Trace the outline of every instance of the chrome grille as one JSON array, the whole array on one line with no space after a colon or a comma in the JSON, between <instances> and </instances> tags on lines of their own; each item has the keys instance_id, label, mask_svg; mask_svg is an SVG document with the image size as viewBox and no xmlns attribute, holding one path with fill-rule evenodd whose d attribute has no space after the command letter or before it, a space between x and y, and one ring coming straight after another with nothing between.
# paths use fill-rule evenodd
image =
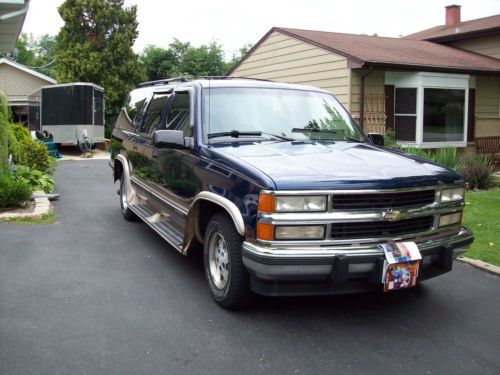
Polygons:
<instances>
[{"instance_id":1,"label":"chrome grille","mask_svg":"<svg viewBox=\"0 0 500 375\"><path fill-rule=\"evenodd\" d=\"M434 220L434 216L423 216L425 217L420 217L405 219L397 221L379 221L357 222L333 223L331 231L331 239L357 239L366 238L389 237L400 235L404 235L428 231L432 229Z\"/></svg>"},{"instance_id":2,"label":"chrome grille","mask_svg":"<svg viewBox=\"0 0 500 375\"><path fill-rule=\"evenodd\" d=\"M435 199L435 190L424 190L420 191L403 192L391 193L380 193L358 194L333 194L332 206L334 210L354 210L377 209L405 208L410 207L419 207L434 203Z\"/></svg>"}]
</instances>

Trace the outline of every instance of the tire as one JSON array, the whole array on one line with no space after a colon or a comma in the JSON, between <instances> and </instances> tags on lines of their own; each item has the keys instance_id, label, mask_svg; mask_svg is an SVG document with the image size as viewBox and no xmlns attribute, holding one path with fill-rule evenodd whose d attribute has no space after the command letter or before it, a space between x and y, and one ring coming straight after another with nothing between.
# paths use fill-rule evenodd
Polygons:
<instances>
[{"instance_id":1,"label":"tire","mask_svg":"<svg viewBox=\"0 0 500 375\"><path fill-rule=\"evenodd\" d=\"M125 179L123 175L123 173L120 179L120 204L122 215L126 221L138 221L139 219L137 215L132 211L128 205L127 197L125 187Z\"/></svg>"},{"instance_id":2,"label":"tire","mask_svg":"<svg viewBox=\"0 0 500 375\"><path fill-rule=\"evenodd\" d=\"M216 302L222 307L228 309L236 309L245 307L250 302L251 296L249 276L248 272L243 264L241 252L241 247L243 239L237 231L232 220L227 215L218 213L214 215L211 219L205 232L204 245L204 263L205 275L211 295Z\"/></svg>"}]
</instances>

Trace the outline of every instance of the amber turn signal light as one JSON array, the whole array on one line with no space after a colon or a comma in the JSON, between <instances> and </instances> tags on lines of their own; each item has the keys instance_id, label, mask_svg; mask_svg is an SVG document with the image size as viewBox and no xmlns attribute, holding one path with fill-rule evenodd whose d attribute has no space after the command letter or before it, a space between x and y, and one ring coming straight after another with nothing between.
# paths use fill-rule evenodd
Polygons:
<instances>
[{"instance_id":1,"label":"amber turn signal light","mask_svg":"<svg viewBox=\"0 0 500 375\"><path fill-rule=\"evenodd\" d=\"M275 212L276 202L275 195L261 194L259 197L258 207L258 211L270 213Z\"/></svg>"},{"instance_id":2,"label":"amber turn signal light","mask_svg":"<svg viewBox=\"0 0 500 375\"><path fill-rule=\"evenodd\" d=\"M272 241L274 237L274 225L260 222L257 222L257 239L262 240Z\"/></svg>"}]
</instances>

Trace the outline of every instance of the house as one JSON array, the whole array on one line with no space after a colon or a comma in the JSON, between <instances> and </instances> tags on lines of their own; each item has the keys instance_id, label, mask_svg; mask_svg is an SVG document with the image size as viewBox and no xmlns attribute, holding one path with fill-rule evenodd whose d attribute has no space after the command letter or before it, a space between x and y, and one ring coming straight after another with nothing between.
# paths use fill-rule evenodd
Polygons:
<instances>
[{"instance_id":1,"label":"house","mask_svg":"<svg viewBox=\"0 0 500 375\"><path fill-rule=\"evenodd\" d=\"M44 86L56 84L56 80L7 58L3 57L0 60L0 91L5 94L12 112L14 122L27 123L28 115L28 96L37 90Z\"/></svg>"},{"instance_id":2,"label":"house","mask_svg":"<svg viewBox=\"0 0 500 375\"><path fill-rule=\"evenodd\" d=\"M18 39L29 8L29 0L0 0L0 53L10 53L14 48Z\"/></svg>"},{"instance_id":3,"label":"house","mask_svg":"<svg viewBox=\"0 0 500 375\"><path fill-rule=\"evenodd\" d=\"M397 142L403 145L428 148L472 146L476 137L491 136L500 136L500 15L464 22L460 18L460 6L446 6L446 23L440 26L401 38L391 38L274 27L230 70L229 76L241 76L312 85L331 91L366 131L384 133L389 129L393 129Z\"/></svg>"}]
</instances>

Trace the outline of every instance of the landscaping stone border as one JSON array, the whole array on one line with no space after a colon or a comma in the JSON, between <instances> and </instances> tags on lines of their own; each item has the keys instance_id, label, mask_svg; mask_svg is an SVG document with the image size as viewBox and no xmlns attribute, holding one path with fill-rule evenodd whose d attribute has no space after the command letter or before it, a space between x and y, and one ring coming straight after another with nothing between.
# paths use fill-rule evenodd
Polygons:
<instances>
[{"instance_id":1,"label":"landscaping stone border","mask_svg":"<svg viewBox=\"0 0 500 375\"><path fill-rule=\"evenodd\" d=\"M4 219L21 218L32 218L41 216L48 213L51 209L51 204L45 192L41 191L37 191L33 193L35 206L34 209L30 210L23 211L15 210L18 212L5 212L0 214L0 220Z\"/></svg>"},{"instance_id":2,"label":"landscaping stone border","mask_svg":"<svg viewBox=\"0 0 500 375\"><path fill-rule=\"evenodd\" d=\"M457 257L456 260L466 264L468 264L474 267L485 271L500 277L500 267L478 260L465 257Z\"/></svg>"}]
</instances>

